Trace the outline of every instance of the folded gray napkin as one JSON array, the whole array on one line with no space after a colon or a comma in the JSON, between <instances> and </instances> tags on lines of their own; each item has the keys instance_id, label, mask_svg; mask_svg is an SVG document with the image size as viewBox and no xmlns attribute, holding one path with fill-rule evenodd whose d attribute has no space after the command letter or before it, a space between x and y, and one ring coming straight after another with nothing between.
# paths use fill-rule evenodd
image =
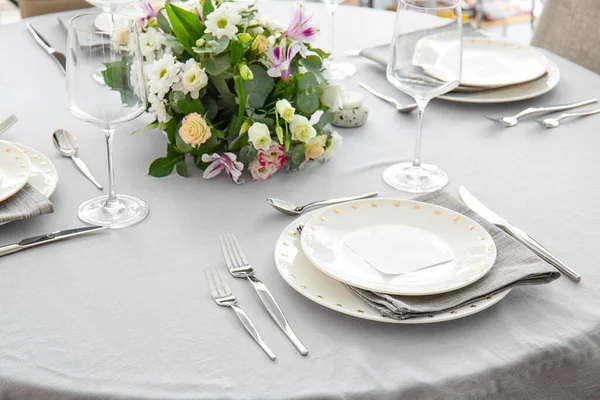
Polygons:
<instances>
[{"instance_id":1,"label":"folded gray napkin","mask_svg":"<svg viewBox=\"0 0 600 400\"><path fill-rule=\"evenodd\" d=\"M0 203L0 225L6 223L31 217L44 214L52 213L54 209L52 203L42 194L28 184L26 184L21 190L14 195Z\"/></svg>"},{"instance_id":2,"label":"folded gray napkin","mask_svg":"<svg viewBox=\"0 0 600 400\"><path fill-rule=\"evenodd\" d=\"M468 216L483 226L491 235L497 247L497 255L495 264L488 274L474 283L462 289L442 294L426 296L396 296L373 292L353 287L347 286L351 291L384 316L396 319L404 319L428 316L447 311L474 302L516 286L523 286L549 283L560 277L560 273L554 268L541 259L519 242L498 228L484 220L462 203L447 193L440 191L418 197L416 200L442 206Z\"/></svg>"}]
</instances>

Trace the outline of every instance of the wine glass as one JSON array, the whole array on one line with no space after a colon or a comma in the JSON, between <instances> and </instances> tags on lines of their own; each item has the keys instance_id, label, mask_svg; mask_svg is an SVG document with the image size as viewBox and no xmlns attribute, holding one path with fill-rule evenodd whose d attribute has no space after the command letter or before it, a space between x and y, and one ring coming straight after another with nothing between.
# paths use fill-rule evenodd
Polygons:
<instances>
[{"instance_id":1,"label":"wine glass","mask_svg":"<svg viewBox=\"0 0 600 400\"><path fill-rule=\"evenodd\" d=\"M331 54L329 58L327 69L328 69L331 80L341 80L346 79L352 76L356 73L356 68L353 64L346 62L340 62L336 61L334 55L335 33L335 29L334 16L338 6L338 5L345 0L322 0L325 5L331 20Z\"/></svg>"},{"instance_id":2,"label":"wine glass","mask_svg":"<svg viewBox=\"0 0 600 400\"><path fill-rule=\"evenodd\" d=\"M400 0L398 8L387 68L387 79L393 86L414 98L418 107L418 128L414 160L393 165L385 170L383 177L386 183L398 190L414 193L428 193L444 187L448 182L448 175L437 166L421 163L421 144L423 115L426 106L431 99L453 90L459 85L462 67L462 26L460 0Z\"/></svg>"},{"instance_id":3,"label":"wine glass","mask_svg":"<svg viewBox=\"0 0 600 400\"><path fill-rule=\"evenodd\" d=\"M135 197L124 195L117 195L115 191L112 149L115 130L117 124L133 120L146 110L147 94L142 67L142 57L136 23L133 18L120 14L111 15L111 20L126 21L126 27L116 26L107 35L98 37L98 33L92 24L99 13L87 13L72 18L69 24L67 46L67 86L69 111L77 118L96 125L104 132L108 154L109 194L91 199L80 205L78 213L80 219L87 223L115 228L127 227L143 220L148 215L148 207L145 202ZM107 85L98 85L91 76L95 70L101 70ZM90 42L90 37L94 37L94 47L84 44Z\"/></svg>"}]
</instances>

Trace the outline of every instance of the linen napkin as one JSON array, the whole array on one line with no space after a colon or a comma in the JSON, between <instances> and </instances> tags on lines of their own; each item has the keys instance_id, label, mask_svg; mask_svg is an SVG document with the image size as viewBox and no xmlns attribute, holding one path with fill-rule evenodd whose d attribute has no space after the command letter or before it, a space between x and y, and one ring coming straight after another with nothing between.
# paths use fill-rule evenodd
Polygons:
<instances>
[{"instance_id":1,"label":"linen napkin","mask_svg":"<svg viewBox=\"0 0 600 400\"><path fill-rule=\"evenodd\" d=\"M9 198L0 203L0 225L5 223L28 218L39 215L51 213L54 211L53 204L42 194L27 183L21 190Z\"/></svg>"},{"instance_id":2,"label":"linen napkin","mask_svg":"<svg viewBox=\"0 0 600 400\"><path fill-rule=\"evenodd\" d=\"M346 285L348 289L384 316L396 319L405 319L428 316L443 312L450 311L455 308L466 305L514 287L549 283L560 277L560 273L553 267L544 261L519 242L498 228L483 219L461 202L446 192L440 191L418 197L416 200L442 206L468 216L483 226L491 235L497 247L497 255L495 264L487 275L467 287L454 291L437 295L423 296L397 296L373 292Z\"/></svg>"}]
</instances>

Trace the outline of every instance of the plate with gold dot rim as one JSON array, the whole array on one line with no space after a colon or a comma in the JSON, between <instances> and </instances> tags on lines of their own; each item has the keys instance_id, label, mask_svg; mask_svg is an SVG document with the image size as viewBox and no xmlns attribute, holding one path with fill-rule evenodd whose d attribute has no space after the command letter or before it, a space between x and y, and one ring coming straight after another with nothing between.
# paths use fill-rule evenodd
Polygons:
<instances>
[{"instance_id":1,"label":"plate with gold dot rim","mask_svg":"<svg viewBox=\"0 0 600 400\"><path fill-rule=\"evenodd\" d=\"M398 320L382 316L347 289L345 285L322 272L310 263L303 253L301 248L300 235L295 229L302 224L306 225L318 210L302 216L290 223L282 232L276 242L274 256L277 269L286 283L299 293L314 302L332 310L358 318L388 323L403 324L417 324L434 323L454 320L478 313L492 306L500 301L509 293L510 289L463 306L430 316Z\"/></svg>"},{"instance_id":2,"label":"plate with gold dot rim","mask_svg":"<svg viewBox=\"0 0 600 400\"><path fill-rule=\"evenodd\" d=\"M0 201L4 201L18 192L27 182L32 172L32 166L30 161L26 155L17 147L11 143L0 140Z\"/></svg>"},{"instance_id":3,"label":"plate with gold dot rim","mask_svg":"<svg viewBox=\"0 0 600 400\"><path fill-rule=\"evenodd\" d=\"M453 291L472 284L487 274L494 264L496 256L496 246L491 236L480 224L468 217L450 209L427 203L402 199L380 198L354 201L318 210L308 222L301 236L302 250L309 261L324 273L339 281L356 287L381 293L409 296L420 296L438 294Z\"/></svg>"},{"instance_id":4,"label":"plate with gold dot rim","mask_svg":"<svg viewBox=\"0 0 600 400\"><path fill-rule=\"evenodd\" d=\"M9 142L5 142L10 144L14 148L20 149L30 161L32 169L31 174L27 182L35 189L48 198L52 196L58 184L58 176L56 168L47 156L36 150L28 146L19 143Z\"/></svg>"}]
</instances>

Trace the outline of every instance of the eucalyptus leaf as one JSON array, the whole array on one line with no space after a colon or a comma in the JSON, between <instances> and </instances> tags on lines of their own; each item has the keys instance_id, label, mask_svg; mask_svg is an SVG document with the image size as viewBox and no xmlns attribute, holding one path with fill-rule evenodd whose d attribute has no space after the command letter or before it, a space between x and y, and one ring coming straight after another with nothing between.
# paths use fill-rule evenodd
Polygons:
<instances>
[{"instance_id":1,"label":"eucalyptus leaf","mask_svg":"<svg viewBox=\"0 0 600 400\"><path fill-rule=\"evenodd\" d=\"M224 104L228 109L233 109L235 106L235 96L231 91L228 85L226 80L221 76L217 75L218 76L209 76L210 81L215 87L219 93Z\"/></svg>"},{"instance_id":2,"label":"eucalyptus leaf","mask_svg":"<svg viewBox=\"0 0 600 400\"><path fill-rule=\"evenodd\" d=\"M321 70L322 68L322 61L320 57L316 55L310 55L305 58L302 59L298 62L307 70L313 72L317 72Z\"/></svg>"},{"instance_id":3,"label":"eucalyptus leaf","mask_svg":"<svg viewBox=\"0 0 600 400\"><path fill-rule=\"evenodd\" d=\"M291 154L290 158L292 162L295 166L300 166L305 160L305 149L303 144L299 144L291 148Z\"/></svg>"},{"instance_id":4,"label":"eucalyptus leaf","mask_svg":"<svg viewBox=\"0 0 600 400\"><path fill-rule=\"evenodd\" d=\"M256 109L262 107L271 92L275 86L274 79L268 75L264 67L257 64L248 66L254 75L254 79L249 81L244 81L245 90L248 95L248 107Z\"/></svg>"},{"instance_id":5,"label":"eucalyptus leaf","mask_svg":"<svg viewBox=\"0 0 600 400\"><path fill-rule=\"evenodd\" d=\"M301 112L308 115L312 115L319 107L320 103L319 102L319 98L315 95L311 93L300 92L297 97L296 104Z\"/></svg>"},{"instance_id":6,"label":"eucalyptus leaf","mask_svg":"<svg viewBox=\"0 0 600 400\"><path fill-rule=\"evenodd\" d=\"M325 126L333 121L334 117L334 113L331 111L325 111L321 116L319 120L315 125L314 123L314 127L317 131L321 131Z\"/></svg>"},{"instance_id":7,"label":"eucalyptus leaf","mask_svg":"<svg viewBox=\"0 0 600 400\"><path fill-rule=\"evenodd\" d=\"M204 66L207 74L215 76L221 74L229 68L230 64L230 56L227 52L214 57L210 57L204 62Z\"/></svg>"},{"instance_id":8,"label":"eucalyptus leaf","mask_svg":"<svg viewBox=\"0 0 600 400\"><path fill-rule=\"evenodd\" d=\"M202 100L205 109L206 115L207 120L212 120L217 116L218 112L218 106L216 102L212 97L208 96Z\"/></svg>"},{"instance_id":9,"label":"eucalyptus leaf","mask_svg":"<svg viewBox=\"0 0 600 400\"><path fill-rule=\"evenodd\" d=\"M230 39L226 36L222 36L221 39L217 39L217 38L211 35L210 34L210 38L207 38L207 44L206 44L215 55L217 55L223 52L228 48L230 41Z\"/></svg>"},{"instance_id":10,"label":"eucalyptus leaf","mask_svg":"<svg viewBox=\"0 0 600 400\"><path fill-rule=\"evenodd\" d=\"M156 177L161 177L168 176L172 172L176 162L176 160L167 158L159 158L153 161L149 168L149 175Z\"/></svg>"},{"instance_id":11,"label":"eucalyptus leaf","mask_svg":"<svg viewBox=\"0 0 600 400\"><path fill-rule=\"evenodd\" d=\"M300 77L299 82L299 89L302 90L306 90L310 87L314 85L318 85L319 83L314 73L312 72L307 72Z\"/></svg>"},{"instance_id":12,"label":"eucalyptus leaf","mask_svg":"<svg viewBox=\"0 0 600 400\"><path fill-rule=\"evenodd\" d=\"M182 159L180 159L176 164L176 168L175 166L176 171L179 175L184 177L188 177L188 171L187 164L185 158Z\"/></svg>"},{"instance_id":13,"label":"eucalyptus leaf","mask_svg":"<svg viewBox=\"0 0 600 400\"><path fill-rule=\"evenodd\" d=\"M186 98L181 100L177 103L177 107L181 110L181 113L186 115L193 113L204 114L204 109L203 105L199 100Z\"/></svg>"},{"instance_id":14,"label":"eucalyptus leaf","mask_svg":"<svg viewBox=\"0 0 600 400\"><path fill-rule=\"evenodd\" d=\"M257 155L257 151L251 144L247 144L241 148L239 154L239 158L240 162L246 164L250 162L255 159Z\"/></svg>"}]
</instances>

